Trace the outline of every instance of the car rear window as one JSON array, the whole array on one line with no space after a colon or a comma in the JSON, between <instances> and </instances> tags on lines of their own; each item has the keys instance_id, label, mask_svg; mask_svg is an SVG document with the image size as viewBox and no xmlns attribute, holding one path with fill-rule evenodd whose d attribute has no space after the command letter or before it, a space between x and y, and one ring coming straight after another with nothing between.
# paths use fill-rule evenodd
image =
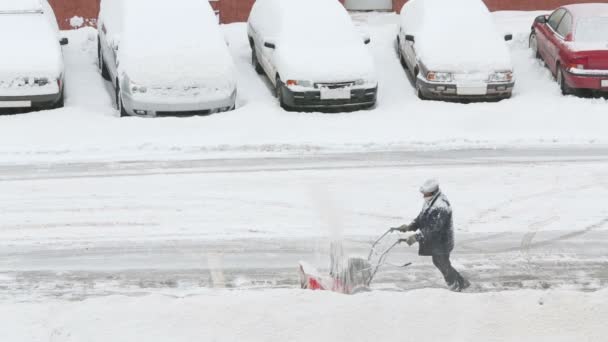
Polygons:
<instances>
[{"instance_id":1,"label":"car rear window","mask_svg":"<svg viewBox=\"0 0 608 342\"><path fill-rule=\"evenodd\" d=\"M598 17L594 18L587 18L579 20L576 26L575 41L580 42L608 42L608 17Z\"/></svg>"}]
</instances>

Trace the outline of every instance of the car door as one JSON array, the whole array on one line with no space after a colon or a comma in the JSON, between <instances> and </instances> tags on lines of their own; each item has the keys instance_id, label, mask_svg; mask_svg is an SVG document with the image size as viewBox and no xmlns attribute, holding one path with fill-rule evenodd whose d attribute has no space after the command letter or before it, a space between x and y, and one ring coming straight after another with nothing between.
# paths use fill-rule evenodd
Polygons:
<instances>
[{"instance_id":1,"label":"car door","mask_svg":"<svg viewBox=\"0 0 608 342\"><path fill-rule=\"evenodd\" d=\"M556 54L553 57L553 61L556 66L561 60L562 53L567 50L566 47L566 42L569 37L572 33L573 29L573 17L567 10L559 25L556 30L556 39L555 44L556 48L553 52Z\"/></svg>"},{"instance_id":2,"label":"car door","mask_svg":"<svg viewBox=\"0 0 608 342\"><path fill-rule=\"evenodd\" d=\"M548 52L549 50L549 46L552 41L550 38L553 33L553 29L549 26L549 22L555 23L555 28L565 13L564 9L560 8L553 12L548 18L546 23L537 26L535 30L536 36L537 38L538 50L544 61L549 61L549 56Z\"/></svg>"},{"instance_id":3,"label":"car door","mask_svg":"<svg viewBox=\"0 0 608 342\"><path fill-rule=\"evenodd\" d=\"M546 41L544 54L543 56L545 61L554 74L556 71L556 65L557 57L559 54L559 50L562 44L563 37L559 36L557 30L567 12L565 9L559 9L550 16L546 26L546 33L545 37Z\"/></svg>"},{"instance_id":4,"label":"car door","mask_svg":"<svg viewBox=\"0 0 608 342\"><path fill-rule=\"evenodd\" d=\"M417 60L415 48L414 46L415 42L410 41L406 40L407 33L402 29L400 31L400 48L404 57L405 62L408 69L411 72L412 76L417 76L414 74L417 64Z\"/></svg>"}]
</instances>

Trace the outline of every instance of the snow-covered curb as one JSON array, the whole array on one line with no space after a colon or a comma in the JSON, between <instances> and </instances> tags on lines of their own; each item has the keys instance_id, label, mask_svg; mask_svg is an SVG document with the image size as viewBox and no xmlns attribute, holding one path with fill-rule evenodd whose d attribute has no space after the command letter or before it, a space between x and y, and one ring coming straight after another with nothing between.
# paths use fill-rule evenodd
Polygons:
<instances>
[{"instance_id":1,"label":"snow-covered curb","mask_svg":"<svg viewBox=\"0 0 608 342\"><path fill-rule=\"evenodd\" d=\"M442 290L420 290L402 293L394 292L375 292L352 296L329 293L293 290L240 291L210 290L202 295L183 297L164 296L124 297L118 296L90 299L82 302L4 303L0 306L0 319L6 323L0 330L4 338L13 342L51 341L56 342L119 342L146 341L150 342L213 341L347 341L351 342L360 341L535 341L604 341L608 330L605 319L608 315L608 290L593 293L522 291L476 294L460 294Z\"/></svg>"}]
</instances>

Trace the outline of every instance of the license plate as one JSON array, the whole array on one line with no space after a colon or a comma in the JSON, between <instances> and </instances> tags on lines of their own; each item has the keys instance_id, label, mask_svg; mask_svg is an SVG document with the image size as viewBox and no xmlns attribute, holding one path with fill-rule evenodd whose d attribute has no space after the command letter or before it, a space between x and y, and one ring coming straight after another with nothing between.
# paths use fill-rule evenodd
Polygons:
<instances>
[{"instance_id":1,"label":"license plate","mask_svg":"<svg viewBox=\"0 0 608 342\"><path fill-rule=\"evenodd\" d=\"M31 107L31 101L0 101L0 108L27 108Z\"/></svg>"},{"instance_id":2,"label":"license plate","mask_svg":"<svg viewBox=\"0 0 608 342\"><path fill-rule=\"evenodd\" d=\"M321 100L340 99L350 99L351 97L351 89L349 88L337 88L333 89L327 88L321 88L320 93Z\"/></svg>"},{"instance_id":3,"label":"license plate","mask_svg":"<svg viewBox=\"0 0 608 342\"><path fill-rule=\"evenodd\" d=\"M469 86L457 86L457 94L460 95L486 95L487 93L487 85L471 85Z\"/></svg>"},{"instance_id":4,"label":"license plate","mask_svg":"<svg viewBox=\"0 0 608 342\"><path fill-rule=\"evenodd\" d=\"M608 87L608 80L601 80L601 87Z\"/></svg>"}]
</instances>

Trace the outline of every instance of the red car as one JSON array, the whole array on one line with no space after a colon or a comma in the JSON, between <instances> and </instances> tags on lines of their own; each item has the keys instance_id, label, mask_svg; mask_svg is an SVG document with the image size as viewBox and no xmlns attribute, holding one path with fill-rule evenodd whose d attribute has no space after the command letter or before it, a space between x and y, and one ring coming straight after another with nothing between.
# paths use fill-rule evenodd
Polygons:
<instances>
[{"instance_id":1,"label":"red car","mask_svg":"<svg viewBox=\"0 0 608 342\"><path fill-rule=\"evenodd\" d=\"M557 80L563 94L573 94L584 89L599 92L608 93L608 4L579 4L560 7L548 16L544 15L536 17L529 40L530 46L537 58L542 59L550 69Z\"/></svg>"}]
</instances>

